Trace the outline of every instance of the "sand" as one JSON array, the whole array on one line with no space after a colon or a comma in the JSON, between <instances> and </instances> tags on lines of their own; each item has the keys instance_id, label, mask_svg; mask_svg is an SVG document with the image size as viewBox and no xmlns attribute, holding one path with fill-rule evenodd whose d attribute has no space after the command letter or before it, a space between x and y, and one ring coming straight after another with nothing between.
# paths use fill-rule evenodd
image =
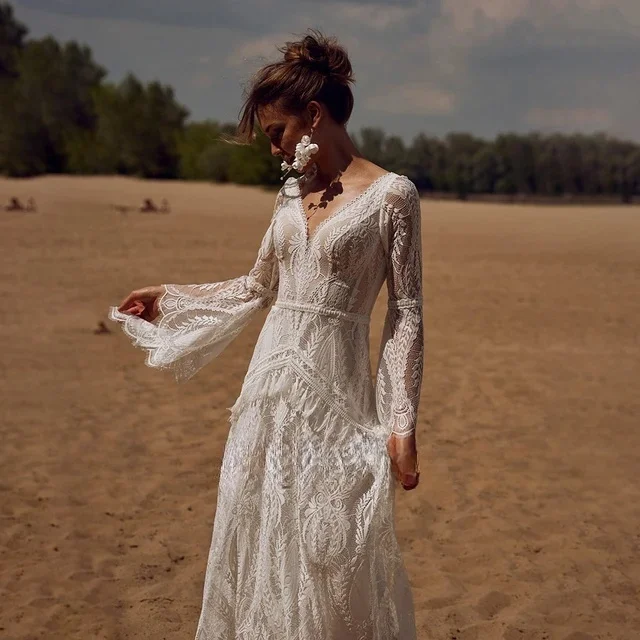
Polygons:
<instances>
[{"instance_id":1,"label":"sand","mask_svg":"<svg viewBox=\"0 0 640 640\"><path fill-rule=\"evenodd\" d=\"M640 637L640 393L640 208L604 206L563 208L423 201L426 357L418 438L422 471L420 487L410 492L397 489L397 531L414 590L420 640L553 640L632 639ZM117 639L192 640L199 615L228 411L239 391L266 309L216 361L183 386L168 373L144 367L144 357L105 315L133 288L152 284L218 281L246 273L252 264L273 205L274 193L255 187L141 181L124 178L46 177L22 181L0 180L0 203L12 196L37 199L38 213L0 213L1 458L0 495L0 637L10 640ZM170 215L121 214L109 208L112 203L138 205L144 197L170 200ZM384 287L372 320L372 362L376 361L386 299ZM105 321L113 333L94 334L99 321Z\"/></svg>"}]
</instances>

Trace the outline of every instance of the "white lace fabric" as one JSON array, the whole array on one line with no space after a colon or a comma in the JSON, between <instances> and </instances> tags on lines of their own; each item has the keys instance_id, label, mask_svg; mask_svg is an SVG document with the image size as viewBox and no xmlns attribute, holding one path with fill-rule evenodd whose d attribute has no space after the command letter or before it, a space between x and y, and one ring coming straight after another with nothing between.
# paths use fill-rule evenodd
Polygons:
<instances>
[{"instance_id":1,"label":"white lace fabric","mask_svg":"<svg viewBox=\"0 0 640 640\"><path fill-rule=\"evenodd\" d=\"M367 322L384 277L387 283L388 305L376 374L375 398L377 415L370 414L370 398L364 397L354 412L379 421L398 435L409 435L415 431L423 371L424 338L423 334L421 228L419 196L414 184L405 176L387 173L353 200L319 224L310 238L296 179L290 178L279 192L270 223L261 243L255 263L248 274L220 282L201 284L166 284L160 302L160 314L153 324L110 308L109 317L123 323L123 328L137 346L147 349L147 366L173 370L177 381L184 382L224 350L252 319L258 309L268 308L274 301L278 307L304 309L346 319L342 325L331 323L325 337L336 349L336 358L343 360L364 345L345 345L353 329L353 316ZM367 386L363 377L371 372L367 354L364 358L360 349L359 370L353 372L360 384ZM260 341L253 360L270 357L269 346ZM347 371L351 362L333 362L330 369ZM299 321L318 322L310 316ZM329 374L318 365L318 374ZM274 351L282 345L273 343L271 347Z\"/></svg>"},{"instance_id":2,"label":"white lace fabric","mask_svg":"<svg viewBox=\"0 0 640 640\"><path fill-rule=\"evenodd\" d=\"M212 284L165 284L158 317L153 323L110 309L109 318L120 322L135 345L147 350L147 365L174 371L176 381L186 381L225 349L261 308L269 308L237 401L230 409L230 430L222 465L218 501L197 640L303 639L412 640L415 636L412 598L393 528L393 482L385 442L390 432L405 437L415 432L423 370L422 271L420 201L415 184L405 176L387 172L321 222L310 236L297 179L289 178L279 192L254 265L247 274ZM369 337L371 310L386 279L388 303L374 385L370 374Z\"/></svg>"}]
</instances>

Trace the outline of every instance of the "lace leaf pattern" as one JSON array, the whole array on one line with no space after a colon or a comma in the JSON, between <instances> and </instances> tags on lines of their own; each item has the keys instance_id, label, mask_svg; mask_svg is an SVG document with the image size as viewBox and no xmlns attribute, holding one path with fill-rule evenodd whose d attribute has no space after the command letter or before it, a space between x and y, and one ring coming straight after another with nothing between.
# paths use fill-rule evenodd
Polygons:
<instances>
[{"instance_id":1,"label":"lace leaf pattern","mask_svg":"<svg viewBox=\"0 0 640 640\"><path fill-rule=\"evenodd\" d=\"M270 223L262 239L254 265L247 274L219 282L200 284L163 284L164 292L159 301L159 315L153 323L119 312L116 306L109 309L109 318L121 322L123 330L132 340L134 345L147 350L146 364L151 367L171 370L177 382L185 382L223 351L249 323L259 309L268 308L277 295L279 276L278 264L275 256L273 238L273 223L276 211L282 202L281 190L278 194Z\"/></svg>"},{"instance_id":2,"label":"lace leaf pattern","mask_svg":"<svg viewBox=\"0 0 640 640\"><path fill-rule=\"evenodd\" d=\"M424 342L422 282L421 212L419 194L414 184L408 180L396 182L385 194L382 205L382 223L387 259L387 278L388 306L382 337L376 380L376 407L381 420L391 425L391 431L400 436L408 436L415 432L423 374Z\"/></svg>"}]
</instances>

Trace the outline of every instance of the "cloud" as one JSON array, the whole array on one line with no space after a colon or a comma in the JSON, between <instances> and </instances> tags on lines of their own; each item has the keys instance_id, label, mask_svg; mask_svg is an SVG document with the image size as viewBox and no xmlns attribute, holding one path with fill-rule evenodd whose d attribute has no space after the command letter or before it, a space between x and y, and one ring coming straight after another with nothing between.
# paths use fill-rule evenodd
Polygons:
<instances>
[{"instance_id":1,"label":"cloud","mask_svg":"<svg viewBox=\"0 0 640 640\"><path fill-rule=\"evenodd\" d=\"M455 109L455 97L452 93L437 87L428 85L423 82L413 82L395 86L386 86L383 93L366 98L365 105L368 109L394 114L434 115L449 114Z\"/></svg>"},{"instance_id":2,"label":"cloud","mask_svg":"<svg viewBox=\"0 0 640 640\"><path fill-rule=\"evenodd\" d=\"M313 2L309 0L186 0L109 0L13 0L18 18L28 25L34 38L50 33L58 38L85 41L115 80L130 70L144 80L156 78L175 87L180 100L191 109L194 118L211 117L235 121L241 97L241 84L261 65L280 57L276 47L296 38L311 26L336 37L347 49L354 67L356 105L350 126L376 125L408 138L423 130L440 136L450 130L467 130L487 138L505 130L522 131L537 128L590 131L605 128L618 135L640 138L640 121L637 116L640 99L640 79L636 62L640 57L640 0L400 0Z\"/></svg>"},{"instance_id":3,"label":"cloud","mask_svg":"<svg viewBox=\"0 0 640 640\"><path fill-rule=\"evenodd\" d=\"M505 130L527 130L532 127L586 132L605 129L618 134L624 129L627 136L640 137L640 124L628 105L640 105L640 85L630 79L637 76L635 62L640 56L640 3L636 0L441 0L441 10L424 33L415 33L405 39L406 50L420 62L407 66L405 73L425 78L455 95L455 120L447 120L452 126L490 136Z\"/></svg>"},{"instance_id":4,"label":"cloud","mask_svg":"<svg viewBox=\"0 0 640 640\"><path fill-rule=\"evenodd\" d=\"M588 108L584 107L568 108L557 108L533 107L525 114L525 122L533 127L543 130L566 130L599 131L611 128L613 124L613 117L609 110L601 108Z\"/></svg>"},{"instance_id":5,"label":"cloud","mask_svg":"<svg viewBox=\"0 0 640 640\"><path fill-rule=\"evenodd\" d=\"M535 29L561 27L581 29L589 25L599 30L631 23L640 28L640 4L635 0L441 0L440 18L437 28L446 27L448 31L465 37L468 45L488 39L518 23L523 22Z\"/></svg>"},{"instance_id":6,"label":"cloud","mask_svg":"<svg viewBox=\"0 0 640 640\"><path fill-rule=\"evenodd\" d=\"M16 4L21 7L55 14L79 17L114 19L172 26L179 26L205 29L216 27L258 31L263 28L265 19L273 16L265 1L256 0L252 3L246 2L241 4L233 0L184 0L180 2L173 0L155 0L151 3L146 0L19 0Z\"/></svg>"},{"instance_id":7,"label":"cloud","mask_svg":"<svg viewBox=\"0 0 640 640\"><path fill-rule=\"evenodd\" d=\"M266 36L255 38L242 42L237 46L233 50L225 59L225 64L230 67L242 66L245 62L252 62L255 64L262 64L273 61L282 56L277 50L277 46L282 46L286 41L290 41L296 39L291 33L273 33Z\"/></svg>"},{"instance_id":8,"label":"cloud","mask_svg":"<svg viewBox=\"0 0 640 640\"><path fill-rule=\"evenodd\" d=\"M364 2L337 2L331 4L331 9L341 21L349 21L376 31L382 32L391 27L407 24L422 12L422 7L418 4L409 3L405 6L383 3L379 4Z\"/></svg>"},{"instance_id":9,"label":"cloud","mask_svg":"<svg viewBox=\"0 0 640 640\"><path fill-rule=\"evenodd\" d=\"M382 30L389 26L403 22L422 11L420 4L411 0L350 2L346 0L321 4L312 0L247 0L241 3L236 0L155 0L151 3L146 0L18 0L17 4L25 8L63 15L80 17L132 20L165 25L207 28L215 26L233 28L262 33L267 25L273 25L275 17L280 24L299 22L296 16L306 16L304 24L310 26L325 17L337 16L334 21L339 25L343 19L377 30Z\"/></svg>"},{"instance_id":10,"label":"cloud","mask_svg":"<svg viewBox=\"0 0 640 640\"><path fill-rule=\"evenodd\" d=\"M190 78L190 82L191 86L197 89L208 89L214 85L214 78L212 74L203 72L197 72L192 74Z\"/></svg>"},{"instance_id":11,"label":"cloud","mask_svg":"<svg viewBox=\"0 0 640 640\"><path fill-rule=\"evenodd\" d=\"M441 22L447 24L453 32L463 35L483 39L491 36L496 31L503 29L510 24L526 15L530 4L530 0L493 0L489 1L477 0L443 0L441 6Z\"/></svg>"},{"instance_id":12,"label":"cloud","mask_svg":"<svg viewBox=\"0 0 640 640\"><path fill-rule=\"evenodd\" d=\"M448 73L463 73L476 55L485 51L500 51L505 55L518 52L522 46L542 50L554 49L560 58L563 48L613 44L616 39L632 37L637 43L640 36L640 2L636 0L440 0L441 11L424 34L416 34L413 39L413 49L423 47L431 56L447 60L439 68Z\"/></svg>"}]
</instances>

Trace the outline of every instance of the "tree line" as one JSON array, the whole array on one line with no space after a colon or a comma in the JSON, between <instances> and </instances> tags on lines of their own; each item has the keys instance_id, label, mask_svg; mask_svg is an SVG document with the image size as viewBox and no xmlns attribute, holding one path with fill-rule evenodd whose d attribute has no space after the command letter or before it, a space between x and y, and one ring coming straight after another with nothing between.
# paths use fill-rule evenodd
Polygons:
<instances>
[{"instance_id":1,"label":"tree line","mask_svg":"<svg viewBox=\"0 0 640 640\"><path fill-rule=\"evenodd\" d=\"M208 120L200 122L188 121L189 111L176 100L173 89L156 81L145 84L130 73L119 83L106 82L107 71L94 60L91 48L73 41L61 43L53 38L27 39L28 28L16 20L11 4L0 2L0 173L18 178L49 173L82 174L121 174L150 178L196 180L271 185L281 185L279 159L271 157L269 139L259 130L256 141L250 146L231 145L220 139L220 134L234 134L235 124ZM420 133L408 145L398 136L388 135L380 128L364 128L350 135L365 158L412 179L421 192L451 193L462 200L475 194L497 194L506 196L583 197L611 196L629 202L640 193L640 145L601 134L585 135L499 134L493 141L457 131L441 138Z\"/></svg>"}]
</instances>

